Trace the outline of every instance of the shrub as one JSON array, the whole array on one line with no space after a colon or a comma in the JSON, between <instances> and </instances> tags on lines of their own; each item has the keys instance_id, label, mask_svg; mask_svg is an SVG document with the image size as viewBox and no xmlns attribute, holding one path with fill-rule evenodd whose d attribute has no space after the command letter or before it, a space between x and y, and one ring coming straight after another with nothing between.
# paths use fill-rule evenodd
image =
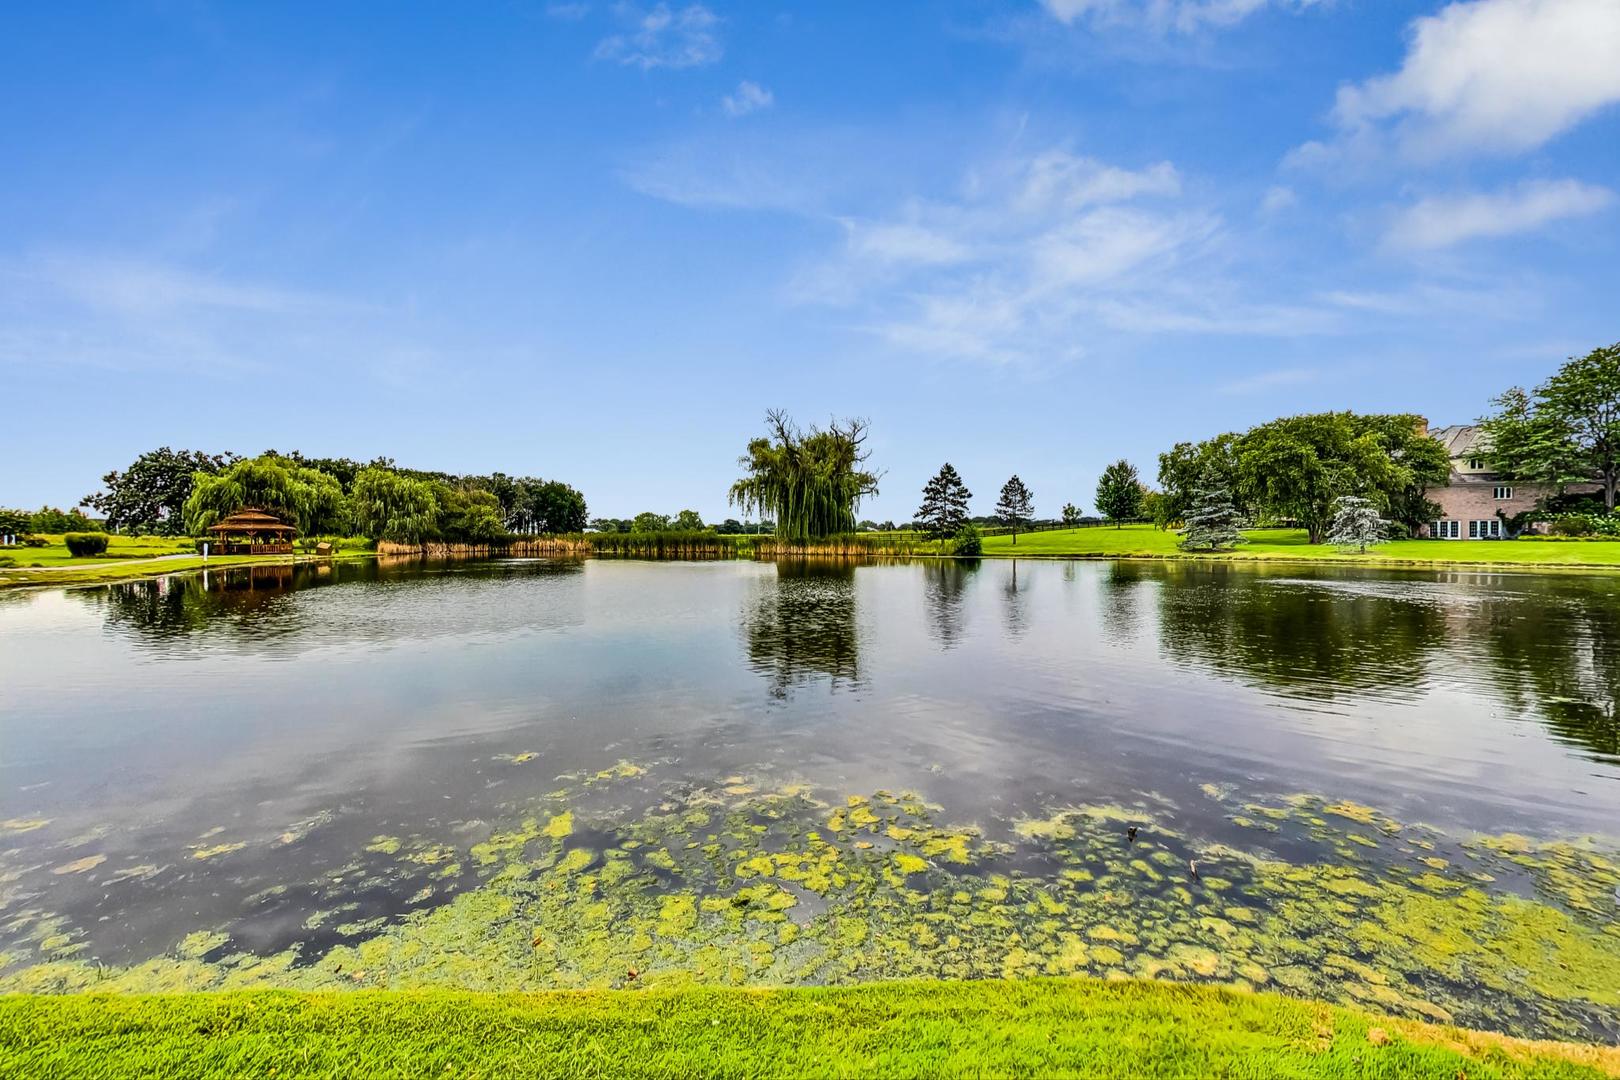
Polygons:
<instances>
[{"instance_id":1,"label":"shrub","mask_svg":"<svg viewBox=\"0 0 1620 1080\"><path fill-rule=\"evenodd\" d=\"M109 540L108 535L104 533L69 533L64 536L64 542L72 556L81 557L100 555L106 552Z\"/></svg>"},{"instance_id":2,"label":"shrub","mask_svg":"<svg viewBox=\"0 0 1620 1080\"><path fill-rule=\"evenodd\" d=\"M970 524L965 524L955 534L952 547L952 553L959 556L978 556L982 554L982 539L978 528Z\"/></svg>"},{"instance_id":3,"label":"shrub","mask_svg":"<svg viewBox=\"0 0 1620 1080\"><path fill-rule=\"evenodd\" d=\"M21 545L36 548L49 546L49 541L46 537L38 535L30 534L20 538Z\"/></svg>"}]
</instances>

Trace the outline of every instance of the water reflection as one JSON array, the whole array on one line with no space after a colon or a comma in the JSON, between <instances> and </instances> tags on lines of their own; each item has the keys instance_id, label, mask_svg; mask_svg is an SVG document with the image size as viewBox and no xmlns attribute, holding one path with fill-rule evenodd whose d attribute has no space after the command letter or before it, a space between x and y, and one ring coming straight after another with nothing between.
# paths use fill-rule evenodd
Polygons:
<instances>
[{"instance_id":1,"label":"water reflection","mask_svg":"<svg viewBox=\"0 0 1620 1080\"><path fill-rule=\"evenodd\" d=\"M279 651L301 652L325 642L353 639L388 641L423 635L512 630L532 624L551 626L583 621L576 596L560 607L552 593L538 610L533 587L550 579L581 574L584 563L575 559L493 561L396 557L385 559L235 567L65 592L67 598L100 609L107 628L138 646L156 649L169 656L199 655L220 645L273 656ZM452 574L477 591L479 603L444 605L436 584ZM443 608L435 620L425 620L414 602ZM324 587L334 587L345 599L329 599ZM518 583L529 587L503 590L501 585Z\"/></svg>"},{"instance_id":2,"label":"water reflection","mask_svg":"<svg viewBox=\"0 0 1620 1080\"><path fill-rule=\"evenodd\" d=\"M1457 633L1471 635L1483 643L1495 688L1514 709L1538 715L1559 741L1589 750L1599 760L1620 764L1620 607L1611 591L1563 590L1548 604L1529 604L1499 595L1481 603L1462 620Z\"/></svg>"},{"instance_id":3,"label":"water reflection","mask_svg":"<svg viewBox=\"0 0 1620 1080\"><path fill-rule=\"evenodd\" d=\"M856 564L848 560L780 560L773 575L761 578L743 605L741 627L750 667L765 678L772 698L786 699L794 687L825 679L835 689L861 685L860 636L856 615Z\"/></svg>"},{"instance_id":4,"label":"water reflection","mask_svg":"<svg viewBox=\"0 0 1620 1080\"><path fill-rule=\"evenodd\" d=\"M1431 663L1447 643L1446 609L1424 590L1399 581L1265 577L1241 567L1173 565L1157 568L1160 641L1168 659L1250 681L1290 697L1326 701L1375 697L1411 697L1429 680Z\"/></svg>"},{"instance_id":5,"label":"water reflection","mask_svg":"<svg viewBox=\"0 0 1620 1080\"><path fill-rule=\"evenodd\" d=\"M940 559L927 561L921 564L924 583L924 596L928 614L930 632L942 649L949 649L958 643L964 633L966 613L965 596L968 585L980 567L980 559Z\"/></svg>"},{"instance_id":6,"label":"water reflection","mask_svg":"<svg viewBox=\"0 0 1620 1080\"><path fill-rule=\"evenodd\" d=\"M1002 606L1004 623L1010 637L1015 638L1019 636L1028 628L1028 593L1030 585L1030 576L1026 572L1022 589L1019 581L1018 562L1015 558L1011 563L1010 571L1003 584Z\"/></svg>"}]
</instances>

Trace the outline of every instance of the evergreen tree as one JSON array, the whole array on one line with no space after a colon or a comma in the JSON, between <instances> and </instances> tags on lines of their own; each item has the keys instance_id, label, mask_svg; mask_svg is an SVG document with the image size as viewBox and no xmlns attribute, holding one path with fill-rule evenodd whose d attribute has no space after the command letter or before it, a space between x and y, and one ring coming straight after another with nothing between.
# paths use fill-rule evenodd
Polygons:
<instances>
[{"instance_id":1,"label":"evergreen tree","mask_svg":"<svg viewBox=\"0 0 1620 1080\"><path fill-rule=\"evenodd\" d=\"M1031 519L1033 512L1033 494L1015 473L1003 487L995 510L996 516L1012 530L1013 544L1016 545L1016 538L1019 527Z\"/></svg>"},{"instance_id":2,"label":"evergreen tree","mask_svg":"<svg viewBox=\"0 0 1620 1080\"><path fill-rule=\"evenodd\" d=\"M1364 554L1369 544L1381 543L1386 537L1386 528L1375 505L1367 499L1356 496L1342 496L1335 502L1335 511L1328 538L1329 544L1344 548L1356 547Z\"/></svg>"},{"instance_id":3,"label":"evergreen tree","mask_svg":"<svg viewBox=\"0 0 1620 1080\"><path fill-rule=\"evenodd\" d=\"M1230 491L1213 472L1207 472L1200 483L1191 494L1191 504L1184 514L1184 526L1179 546L1185 550L1201 550L1216 551L1229 549L1244 540L1240 532L1244 522L1243 517L1233 503Z\"/></svg>"},{"instance_id":4,"label":"evergreen tree","mask_svg":"<svg viewBox=\"0 0 1620 1080\"><path fill-rule=\"evenodd\" d=\"M972 495L953 466L948 461L923 489L923 502L916 516L918 524L933 536L942 538L955 535L968 520L968 503Z\"/></svg>"},{"instance_id":5,"label":"evergreen tree","mask_svg":"<svg viewBox=\"0 0 1620 1080\"><path fill-rule=\"evenodd\" d=\"M1104 516L1118 525L1125 520L1140 517L1143 499L1143 489L1136 468L1128 462L1122 459L1106 467L1099 480L1096 495L1097 508Z\"/></svg>"}]
</instances>

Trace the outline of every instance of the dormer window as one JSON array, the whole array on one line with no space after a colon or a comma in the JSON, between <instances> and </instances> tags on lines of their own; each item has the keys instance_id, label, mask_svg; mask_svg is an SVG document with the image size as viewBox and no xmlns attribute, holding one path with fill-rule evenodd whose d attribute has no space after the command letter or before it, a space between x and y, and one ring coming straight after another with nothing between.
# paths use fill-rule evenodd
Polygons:
<instances>
[{"instance_id":1,"label":"dormer window","mask_svg":"<svg viewBox=\"0 0 1620 1080\"><path fill-rule=\"evenodd\" d=\"M1484 459L1475 457L1467 459L1467 467L1472 470L1483 470L1486 466Z\"/></svg>"}]
</instances>

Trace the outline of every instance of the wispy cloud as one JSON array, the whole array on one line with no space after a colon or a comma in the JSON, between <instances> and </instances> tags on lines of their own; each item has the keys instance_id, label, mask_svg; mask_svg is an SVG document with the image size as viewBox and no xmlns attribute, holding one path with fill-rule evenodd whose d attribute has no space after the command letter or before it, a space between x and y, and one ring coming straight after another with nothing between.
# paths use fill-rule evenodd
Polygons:
<instances>
[{"instance_id":1,"label":"wispy cloud","mask_svg":"<svg viewBox=\"0 0 1620 1080\"><path fill-rule=\"evenodd\" d=\"M1057 148L1026 156L1016 156L973 170L956 199L907 201L891 216L840 219L844 241L838 253L799 276L793 290L796 300L854 309L863 327L896 348L940 357L991 363L1045 366L1073 361L1112 336L1176 333L1289 334L1319 331L1331 319L1308 308L1249 302L1222 274L1225 229L1219 215L1183 202L1180 174L1166 161L1131 170Z\"/></svg>"},{"instance_id":2,"label":"wispy cloud","mask_svg":"<svg viewBox=\"0 0 1620 1080\"><path fill-rule=\"evenodd\" d=\"M1255 394L1279 388L1312 383L1322 378L1319 370L1303 368L1283 368L1258 373L1221 384L1217 389L1220 393L1234 396Z\"/></svg>"},{"instance_id":3,"label":"wispy cloud","mask_svg":"<svg viewBox=\"0 0 1620 1080\"><path fill-rule=\"evenodd\" d=\"M576 22L583 19L592 10L589 2L561 2L548 4L544 13L550 18L567 22Z\"/></svg>"},{"instance_id":4,"label":"wispy cloud","mask_svg":"<svg viewBox=\"0 0 1620 1080\"><path fill-rule=\"evenodd\" d=\"M318 369L336 356L376 358L426 347L400 331L398 312L324 293L292 289L137 256L56 253L0 260L0 367L23 364L35 369L85 367L121 371L165 371L219 377Z\"/></svg>"},{"instance_id":5,"label":"wispy cloud","mask_svg":"<svg viewBox=\"0 0 1620 1080\"><path fill-rule=\"evenodd\" d=\"M722 107L731 117L739 117L755 112L771 108L774 104L774 94L769 90L752 81L743 80L732 94L725 95L722 99Z\"/></svg>"},{"instance_id":6,"label":"wispy cloud","mask_svg":"<svg viewBox=\"0 0 1620 1080\"><path fill-rule=\"evenodd\" d=\"M1056 20L1066 25L1085 22L1093 26L1144 29L1157 33L1192 33L1207 27L1220 28L1234 25L1265 9L1303 10L1331 0L1041 0L1041 6Z\"/></svg>"},{"instance_id":7,"label":"wispy cloud","mask_svg":"<svg viewBox=\"0 0 1620 1080\"><path fill-rule=\"evenodd\" d=\"M1473 153L1514 154L1539 147L1620 98L1620 4L1613 0L1459 0L1410 24L1408 49L1399 70L1340 88L1331 116L1338 131L1332 140L1307 143L1289 155L1293 164L1310 165L1378 155L1391 148L1409 159L1422 160Z\"/></svg>"},{"instance_id":8,"label":"wispy cloud","mask_svg":"<svg viewBox=\"0 0 1620 1080\"><path fill-rule=\"evenodd\" d=\"M618 19L627 24L627 30L602 39L595 50L596 57L647 70L658 68L683 69L716 63L724 53L717 33L720 20L710 9L701 4L692 4L676 10L661 2L647 11L626 3L615 8Z\"/></svg>"},{"instance_id":9,"label":"wispy cloud","mask_svg":"<svg viewBox=\"0 0 1620 1080\"><path fill-rule=\"evenodd\" d=\"M1298 202L1298 195L1291 187L1280 185L1274 185L1268 189L1262 199L1260 206L1261 212L1267 214L1275 214L1294 207Z\"/></svg>"},{"instance_id":10,"label":"wispy cloud","mask_svg":"<svg viewBox=\"0 0 1620 1080\"><path fill-rule=\"evenodd\" d=\"M1505 236L1531 231L1556 220L1595 213L1613 204L1614 194L1610 189L1570 179L1526 182L1504 191L1485 193L1472 192L1427 197L1397 212L1384 237L1387 247L1402 250L1431 250L1445 248L1476 238Z\"/></svg>"}]
</instances>

